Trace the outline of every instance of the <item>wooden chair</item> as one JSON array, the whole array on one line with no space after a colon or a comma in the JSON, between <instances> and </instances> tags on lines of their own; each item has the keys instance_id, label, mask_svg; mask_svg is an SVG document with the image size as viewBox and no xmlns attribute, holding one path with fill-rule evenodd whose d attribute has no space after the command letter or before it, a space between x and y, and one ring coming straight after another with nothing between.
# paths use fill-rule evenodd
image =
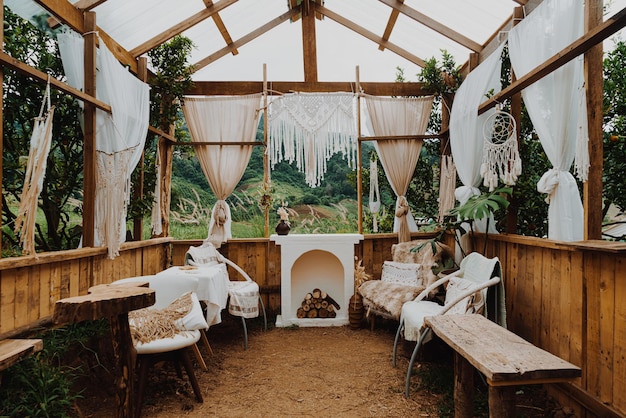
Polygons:
<instances>
[{"instance_id":1,"label":"wooden chair","mask_svg":"<svg viewBox=\"0 0 626 418\"><path fill-rule=\"evenodd\" d=\"M452 257L452 250L444 244L427 240L414 240L409 242L394 244L391 249L392 260L383 262L381 280L369 280L362 284L358 290L363 299L363 304L373 330L376 316L392 320L399 321L403 304L414 299L428 286L435 282L439 278L433 273L433 268L440 267Z\"/></svg>"},{"instance_id":2,"label":"wooden chair","mask_svg":"<svg viewBox=\"0 0 626 418\"><path fill-rule=\"evenodd\" d=\"M394 341L392 361L395 368L398 343L401 333L407 341L416 341L407 370L405 396L409 397L410 381L413 367L420 347L431 338L430 328L423 325L426 317L450 314L482 314L506 327L506 321L504 303L504 289L501 278L502 274L501 266L498 258L487 258L478 253L472 253L463 259L459 270L438 280L425 289L415 300L408 302L403 305L398 329ZM441 305L434 301L426 300L427 294L442 285L447 285L444 304Z\"/></svg>"},{"instance_id":3,"label":"wooden chair","mask_svg":"<svg viewBox=\"0 0 626 418\"><path fill-rule=\"evenodd\" d=\"M248 346L248 336L246 318L253 318L259 316L259 304L260 306L264 321L264 329L267 330L267 316L263 301L260 295L260 290L258 284L238 265L222 255L209 241L205 241L201 246L191 246L185 255L185 264L203 267L214 265L221 263L231 267L239 273L244 279L243 281L229 280L229 295L228 310L230 314L241 317L244 336L244 349L247 350Z\"/></svg>"},{"instance_id":4,"label":"wooden chair","mask_svg":"<svg viewBox=\"0 0 626 418\"><path fill-rule=\"evenodd\" d=\"M146 309L151 311L140 310L135 312L146 313L165 309L183 295L190 295L191 305L187 314L176 322L177 330L173 336L155 338L145 342L133 341L137 356L137 366L138 384L135 410L136 416L140 417L148 373L154 364L161 361L172 361L176 367L177 373L181 377L180 365L182 364L191 384L196 400L202 404L203 398L199 384L195 375L194 368L189 355L189 351L194 349L201 336L201 330L208 328L195 292L198 286L198 278L193 276L183 277L175 281L155 276L140 276L115 281L113 285L131 285L138 282L148 282L150 288L154 290L156 298L155 305ZM144 322L135 320L131 317L129 321L131 328L136 327L140 332L145 327L150 327L154 324L149 324L150 319Z\"/></svg>"}]
</instances>

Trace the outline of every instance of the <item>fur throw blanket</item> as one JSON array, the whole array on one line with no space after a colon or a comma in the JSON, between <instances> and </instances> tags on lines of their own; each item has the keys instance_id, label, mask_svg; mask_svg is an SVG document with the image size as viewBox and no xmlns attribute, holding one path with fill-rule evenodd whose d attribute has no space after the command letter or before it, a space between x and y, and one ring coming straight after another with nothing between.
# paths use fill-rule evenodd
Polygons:
<instances>
[{"instance_id":1,"label":"fur throw blanket","mask_svg":"<svg viewBox=\"0 0 626 418\"><path fill-rule=\"evenodd\" d=\"M370 280L362 284L358 290L363 299L363 303L367 312L371 309L399 321L402 307L403 304L416 298L426 287L420 286L409 286L377 280Z\"/></svg>"}]
</instances>

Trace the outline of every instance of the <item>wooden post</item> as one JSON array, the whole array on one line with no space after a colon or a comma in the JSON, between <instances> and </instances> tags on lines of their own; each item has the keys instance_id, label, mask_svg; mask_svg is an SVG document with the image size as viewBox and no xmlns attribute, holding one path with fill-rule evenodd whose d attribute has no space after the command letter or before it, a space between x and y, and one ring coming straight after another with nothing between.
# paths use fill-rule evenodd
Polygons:
<instances>
[{"instance_id":1,"label":"wooden post","mask_svg":"<svg viewBox=\"0 0 626 418\"><path fill-rule=\"evenodd\" d=\"M361 136L361 116L360 87L360 70L359 66L356 66L356 82L357 104L357 198L358 206L357 210L358 216L358 233L363 234L363 200L362 195L363 191L362 180L362 167L363 163L362 152L362 145L360 140Z\"/></svg>"},{"instance_id":2,"label":"wooden post","mask_svg":"<svg viewBox=\"0 0 626 418\"><path fill-rule=\"evenodd\" d=\"M489 409L489 418L516 417L515 398L515 386L493 386L489 385L489 393L488 397Z\"/></svg>"},{"instance_id":3,"label":"wooden post","mask_svg":"<svg viewBox=\"0 0 626 418\"><path fill-rule=\"evenodd\" d=\"M83 153L84 159L83 202L83 247L94 247L95 213L96 181L96 107L92 104L84 102L84 138ZM85 93L95 98L96 94L96 51L97 35L96 16L95 12L84 12L84 24L86 32L83 37L84 41L84 89Z\"/></svg>"},{"instance_id":4,"label":"wooden post","mask_svg":"<svg viewBox=\"0 0 626 418\"><path fill-rule=\"evenodd\" d=\"M455 351L454 356L454 402L455 418L471 418L474 416L473 411L474 387L474 383L473 379L474 375L474 368L465 358Z\"/></svg>"},{"instance_id":5,"label":"wooden post","mask_svg":"<svg viewBox=\"0 0 626 418\"><path fill-rule=\"evenodd\" d=\"M264 174L264 178L263 182L264 188L264 192L271 187L270 167L268 154L269 150L268 139L268 98L267 75L267 66L264 62L263 67L263 87L264 103L263 107L264 111L264 122L263 126L264 146L263 160ZM269 214L271 207L270 205L264 207L264 237L268 238L270 234L269 223Z\"/></svg>"},{"instance_id":6,"label":"wooden post","mask_svg":"<svg viewBox=\"0 0 626 418\"><path fill-rule=\"evenodd\" d=\"M304 65L304 82L318 82L316 47L316 34L314 5L311 4L311 0L303 0L301 4L302 24L303 63Z\"/></svg>"},{"instance_id":7,"label":"wooden post","mask_svg":"<svg viewBox=\"0 0 626 418\"><path fill-rule=\"evenodd\" d=\"M603 185L602 181L603 163L603 133L602 129L603 109L603 47L601 42L584 53L584 68L587 104L588 125L589 145L588 143L590 165L588 179L584 184L584 240L602 239L602 225ZM585 2L585 33L603 23L603 0L591 0Z\"/></svg>"},{"instance_id":8,"label":"wooden post","mask_svg":"<svg viewBox=\"0 0 626 418\"><path fill-rule=\"evenodd\" d=\"M138 178L134 188L134 193L133 200L136 201L143 199L144 195L143 185L144 183L144 150L142 150L142 155L137 168L139 172ZM133 219L133 238L136 242L142 240L143 236L143 216L138 216ZM147 57L138 57L138 73L137 75L140 80L147 82L148 77L147 62Z\"/></svg>"}]
</instances>

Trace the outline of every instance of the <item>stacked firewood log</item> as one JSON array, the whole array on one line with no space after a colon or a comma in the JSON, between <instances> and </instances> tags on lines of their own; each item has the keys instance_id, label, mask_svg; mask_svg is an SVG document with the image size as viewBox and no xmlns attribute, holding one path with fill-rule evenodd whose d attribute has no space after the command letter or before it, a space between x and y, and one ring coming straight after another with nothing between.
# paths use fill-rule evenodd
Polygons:
<instances>
[{"instance_id":1,"label":"stacked firewood log","mask_svg":"<svg viewBox=\"0 0 626 418\"><path fill-rule=\"evenodd\" d=\"M340 305L331 297L326 293L317 288L311 292L306 294L301 304L296 313L297 318L336 318L336 310L340 309Z\"/></svg>"}]
</instances>

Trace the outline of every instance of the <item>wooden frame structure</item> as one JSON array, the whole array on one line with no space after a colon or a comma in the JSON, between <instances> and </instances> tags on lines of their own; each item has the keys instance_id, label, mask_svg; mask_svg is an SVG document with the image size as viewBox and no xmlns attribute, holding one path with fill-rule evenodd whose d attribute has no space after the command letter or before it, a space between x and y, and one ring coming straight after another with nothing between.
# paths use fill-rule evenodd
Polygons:
<instances>
[{"instance_id":1,"label":"wooden frame structure","mask_svg":"<svg viewBox=\"0 0 626 418\"><path fill-rule=\"evenodd\" d=\"M586 1L586 34L482 105L481 112L504 98L512 98L513 113L519 113L519 91L581 53L585 53L585 72L588 104L591 169L589 180L584 186L585 242L565 243L506 234L490 238L486 256L499 256L503 263L510 329L535 344L581 367L584 373L578 381L550 388L561 402L572 407L578 416L623 416L626 412L626 351L626 311L622 302L626 296L626 282L623 266L626 261L626 245L597 241L601 238L602 148L602 52L601 41L626 25L626 9L602 22L602 0ZM95 108L110 111L110 107L95 98L95 66L96 36L86 35L87 84L83 93L57 80L51 80L54 87L83 101L86 109L85 158L84 248L73 250L0 260L0 339L19 335L37 325L49 323L56 300L85 293L89 287L129 276L153 274L166 268L170 262L180 264L186 249L197 241L174 241L166 237L123 244L119 258L107 260L105 248L93 248L93 200L95 182L94 154L95 134ZM96 24L96 8L107 0L81 0L73 4L65 0L35 0L52 15L51 24L63 23L79 33L98 32L119 60L142 79L150 79L143 53L206 19L213 19L227 46L195 63L199 69L229 54L237 54L242 46L287 20L302 20L304 81L272 81L272 88L281 91L326 92L351 90L352 82L319 82L317 73L316 18L324 16L414 63L423 65L423 60L389 41L397 18L403 15L444 35L473 51L463 70L468 71L478 65L494 48L498 41L497 33L482 46L404 4L404 0L378 0L391 9L383 35L374 34L327 8L321 0L288 0L288 11L234 41L219 14L238 0L204 0L205 9L186 20L176 24L128 52ZM280 306L280 254L266 238L228 241L224 249L225 255L248 271L260 285L267 307L275 312ZM367 235L357 250L367 271L376 277L397 238L394 234ZM269 90L264 68L264 82L197 82L189 94L206 95L236 95ZM356 81L367 94L383 96L420 95L424 93L419 83L382 83L360 82L357 69ZM0 51L0 82L5 67L21 72L37 81L46 82L46 75ZM176 143L170 133L151 128L161 138L166 158ZM507 31L523 13L519 7L499 30ZM542 0L515 0L529 12Z\"/></svg>"}]
</instances>

